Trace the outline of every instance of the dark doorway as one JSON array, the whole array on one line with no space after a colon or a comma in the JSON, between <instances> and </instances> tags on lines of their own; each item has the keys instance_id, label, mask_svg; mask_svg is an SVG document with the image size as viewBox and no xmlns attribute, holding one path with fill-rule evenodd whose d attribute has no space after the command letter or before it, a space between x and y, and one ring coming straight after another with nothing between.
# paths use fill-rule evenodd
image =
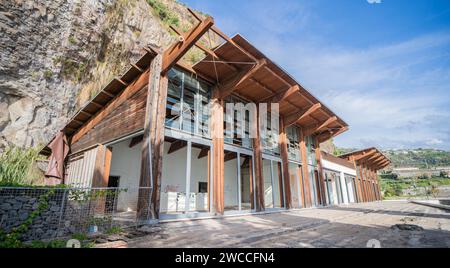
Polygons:
<instances>
[{"instance_id":1,"label":"dark doorway","mask_svg":"<svg viewBox=\"0 0 450 268\"><path fill-rule=\"evenodd\" d=\"M108 188L112 188L107 190L108 191L106 195L105 208L105 212L108 213L112 213L112 212L117 210L117 202L114 201L117 199L119 183L120 181L120 176L110 176L109 179L108 184Z\"/></svg>"}]
</instances>

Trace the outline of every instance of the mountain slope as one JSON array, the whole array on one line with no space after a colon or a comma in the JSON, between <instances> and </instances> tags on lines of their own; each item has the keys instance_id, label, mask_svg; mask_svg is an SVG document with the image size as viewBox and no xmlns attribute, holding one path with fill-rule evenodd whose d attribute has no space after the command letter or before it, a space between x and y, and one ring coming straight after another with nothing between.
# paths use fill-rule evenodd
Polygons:
<instances>
[{"instance_id":1,"label":"mountain slope","mask_svg":"<svg viewBox=\"0 0 450 268\"><path fill-rule=\"evenodd\" d=\"M184 5L173 0L2 0L0 3L0 151L10 144L21 146L34 146L48 141L76 110L92 97L114 77L120 74L143 53L142 47L151 44L166 47L177 38L169 30L168 23L176 24L181 30L192 28L193 22Z\"/></svg>"}]
</instances>

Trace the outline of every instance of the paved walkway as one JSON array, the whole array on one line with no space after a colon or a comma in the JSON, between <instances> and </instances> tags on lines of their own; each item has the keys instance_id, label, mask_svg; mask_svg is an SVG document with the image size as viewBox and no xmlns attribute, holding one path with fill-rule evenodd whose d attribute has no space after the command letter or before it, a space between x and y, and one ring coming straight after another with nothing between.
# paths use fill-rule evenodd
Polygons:
<instances>
[{"instance_id":1,"label":"paved walkway","mask_svg":"<svg viewBox=\"0 0 450 268\"><path fill-rule=\"evenodd\" d=\"M450 213L438 209L400 201L387 201L381 202L316 209L309 209L268 214L179 222L161 224L162 232L138 238L128 241L128 247L366 247L367 242L371 239L376 239L381 242L381 247L450 247ZM397 224L409 224L419 226L424 230L405 230L393 227Z\"/></svg>"}]
</instances>

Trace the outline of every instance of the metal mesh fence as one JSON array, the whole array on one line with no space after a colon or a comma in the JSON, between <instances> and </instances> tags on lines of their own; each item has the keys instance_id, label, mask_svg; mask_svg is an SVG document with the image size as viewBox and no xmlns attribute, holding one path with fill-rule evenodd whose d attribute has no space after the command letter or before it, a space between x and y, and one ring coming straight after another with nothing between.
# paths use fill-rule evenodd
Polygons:
<instances>
[{"instance_id":1,"label":"metal mesh fence","mask_svg":"<svg viewBox=\"0 0 450 268\"><path fill-rule=\"evenodd\" d=\"M135 226L150 218L150 187L128 188L26 188L0 187L0 230L6 234L23 224L28 225L27 231L22 234L21 240L26 241L59 238L78 233L86 234L100 232L106 232L113 227L126 227Z\"/></svg>"}]
</instances>

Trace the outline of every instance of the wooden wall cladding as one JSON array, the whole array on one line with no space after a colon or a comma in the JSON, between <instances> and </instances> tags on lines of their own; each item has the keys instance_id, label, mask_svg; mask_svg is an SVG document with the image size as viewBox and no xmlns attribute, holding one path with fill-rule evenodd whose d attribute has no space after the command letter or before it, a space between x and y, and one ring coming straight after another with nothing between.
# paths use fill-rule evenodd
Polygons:
<instances>
[{"instance_id":1,"label":"wooden wall cladding","mask_svg":"<svg viewBox=\"0 0 450 268\"><path fill-rule=\"evenodd\" d=\"M138 91L110 113L100 122L85 134L80 140L73 144L71 148L72 152L76 152L93 145L97 143L104 143L140 130L144 128L145 109L147 94L147 87L146 85Z\"/></svg>"}]
</instances>

